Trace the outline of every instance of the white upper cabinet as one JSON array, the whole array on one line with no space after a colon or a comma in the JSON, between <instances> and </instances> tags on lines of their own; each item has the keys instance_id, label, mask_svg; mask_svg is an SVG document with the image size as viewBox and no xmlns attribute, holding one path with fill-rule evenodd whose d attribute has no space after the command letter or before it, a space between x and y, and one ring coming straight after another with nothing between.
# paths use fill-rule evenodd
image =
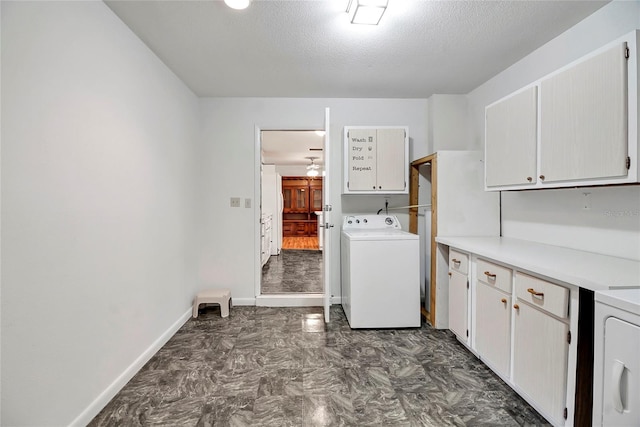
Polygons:
<instances>
[{"instance_id":1,"label":"white upper cabinet","mask_svg":"<svg viewBox=\"0 0 640 427\"><path fill-rule=\"evenodd\" d=\"M536 183L537 107L537 87L533 86L489 106L486 110L486 145L485 158L486 186L491 187L509 185L530 185Z\"/></svg>"},{"instance_id":2,"label":"white upper cabinet","mask_svg":"<svg viewBox=\"0 0 640 427\"><path fill-rule=\"evenodd\" d=\"M640 179L638 168L638 31L634 31L575 62L488 106L485 112L485 190L530 189L637 183Z\"/></svg>"},{"instance_id":3,"label":"white upper cabinet","mask_svg":"<svg viewBox=\"0 0 640 427\"><path fill-rule=\"evenodd\" d=\"M406 127L344 127L344 194L408 194L408 132Z\"/></svg>"},{"instance_id":4,"label":"white upper cabinet","mask_svg":"<svg viewBox=\"0 0 640 427\"><path fill-rule=\"evenodd\" d=\"M627 134L627 43L621 43L616 46L582 62L541 82L541 98L540 179L546 182L622 177L627 175L626 159L628 154Z\"/></svg>"}]
</instances>

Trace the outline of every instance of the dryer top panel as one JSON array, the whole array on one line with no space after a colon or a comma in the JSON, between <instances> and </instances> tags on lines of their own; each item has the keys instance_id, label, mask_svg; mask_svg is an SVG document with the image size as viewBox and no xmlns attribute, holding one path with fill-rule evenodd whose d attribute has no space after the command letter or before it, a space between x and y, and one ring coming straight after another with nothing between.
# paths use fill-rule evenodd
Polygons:
<instances>
[{"instance_id":1,"label":"dryer top panel","mask_svg":"<svg viewBox=\"0 0 640 427\"><path fill-rule=\"evenodd\" d=\"M595 293L595 301L615 307L634 314L640 315L640 289L616 289L618 290L599 291Z\"/></svg>"}]
</instances>

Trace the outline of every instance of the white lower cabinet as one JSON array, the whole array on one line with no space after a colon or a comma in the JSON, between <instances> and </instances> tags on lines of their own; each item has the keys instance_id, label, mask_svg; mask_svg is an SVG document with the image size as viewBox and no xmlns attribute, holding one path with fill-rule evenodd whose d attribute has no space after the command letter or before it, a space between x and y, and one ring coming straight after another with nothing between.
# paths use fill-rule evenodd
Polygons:
<instances>
[{"instance_id":1,"label":"white lower cabinet","mask_svg":"<svg viewBox=\"0 0 640 427\"><path fill-rule=\"evenodd\" d=\"M518 300L514 308L513 383L525 393L557 424L563 424L566 398L567 360L569 344L567 339L569 328L567 324L536 308Z\"/></svg>"},{"instance_id":2,"label":"white lower cabinet","mask_svg":"<svg viewBox=\"0 0 640 427\"><path fill-rule=\"evenodd\" d=\"M469 255L452 249L449 252L449 276L448 299L449 329L456 334L461 341L468 345L469 341L469 285L469 279L468 275L469 271Z\"/></svg>"},{"instance_id":3,"label":"white lower cabinet","mask_svg":"<svg viewBox=\"0 0 640 427\"><path fill-rule=\"evenodd\" d=\"M468 293L467 284L467 276L455 271L450 271L449 288L449 329L457 335L466 343L468 339L468 318L467 297Z\"/></svg>"},{"instance_id":4,"label":"white lower cabinet","mask_svg":"<svg viewBox=\"0 0 640 427\"><path fill-rule=\"evenodd\" d=\"M640 427L640 384L640 322L640 295L637 291L640 262L507 237L441 237L435 237L441 251L448 247L450 273L458 272L469 278L468 321L469 339L462 343L548 421L554 427L586 426L599 425L606 427L629 425ZM446 279L439 284L446 289L448 283Z\"/></svg>"},{"instance_id":5,"label":"white lower cabinet","mask_svg":"<svg viewBox=\"0 0 640 427\"><path fill-rule=\"evenodd\" d=\"M476 290L476 302L475 306L478 314L475 325L475 340L476 350L484 362L504 377L508 377L510 365L511 323L511 296L484 283L478 283Z\"/></svg>"},{"instance_id":6,"label":"white lower cabinet","mask_svg":"<svg viewBox=\"0 0 640 427\"><path fill-rule=\"evenodd\" d=\"M272 215L263 215L261 221L261 265L263 266L269 261L271 253L271 243Z\"/></svg>"},{"instance_id":7,"label":"white lower cabinet","mask_svg":"<svg viewBox=\"0 0 640 427\"><path fill-rule=\"evenodd\" d=\"M567 398L570 378L569 372L570 362L570 289L529 274L521 273L517 268L472 256L464 269L468 272L473 284L469 306L471 321L467 326L466 319L457 311L453 311L467 295L466 282L467 276L453 269L450 263L450 297L450 319L450 327L459 337L488 366L509 384L555 426L571 425L573 417L573 400ZM466 327L472 339L466 339Z\"/></svg>"}]
</instances>

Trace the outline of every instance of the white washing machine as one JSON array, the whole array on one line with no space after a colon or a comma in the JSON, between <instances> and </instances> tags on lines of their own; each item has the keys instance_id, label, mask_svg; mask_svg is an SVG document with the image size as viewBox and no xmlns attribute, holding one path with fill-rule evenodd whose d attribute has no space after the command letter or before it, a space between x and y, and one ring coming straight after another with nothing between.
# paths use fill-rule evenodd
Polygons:
<instances>
[{"instance_id":1,"label":"white washing machine","mask_svg":"<svg viewBox=\"0 0 640 427\"><path fill-rule=\"evenodd\" d=\"M593 405L593 426L607 426L640 426L640 289L621 289L617 290L595 292L594 394Z\"/></svg>"},{"instance_id":2,"label":"white washing machine","mask_svg":"<svg viewBox=\"0 0 640 427\"><path fill-rule=\"evenodd\" d=\"M342 229L341 248L342 305L351 328L396 328L421 326L419 270L419 236L402 230L397 217L392 215L353 215L344 217Z\"/></svg>"}]
</instances>

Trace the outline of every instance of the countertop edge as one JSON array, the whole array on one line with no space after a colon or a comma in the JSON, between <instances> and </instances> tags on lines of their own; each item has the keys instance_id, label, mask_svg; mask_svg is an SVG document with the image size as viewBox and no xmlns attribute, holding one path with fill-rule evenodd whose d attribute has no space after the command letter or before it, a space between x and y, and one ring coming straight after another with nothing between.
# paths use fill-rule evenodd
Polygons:
<instances>
[{"instance_id":1,"label":"countertop edge","mask_svg":"<svg viewBox=\"0 0 640 427\"><path fill-rule=\"evenodd\" d=\"M501 237L457 237L437 236L436 242L467 252L521 269L528 272L582 288L594 291L617 289L640 288L640 261L632 260L587 252L569 248L549 245L530 241ZM560 268L553 264L558 264L558 258L567 258L566 268Z\"/></svg>"}]
</instances>

